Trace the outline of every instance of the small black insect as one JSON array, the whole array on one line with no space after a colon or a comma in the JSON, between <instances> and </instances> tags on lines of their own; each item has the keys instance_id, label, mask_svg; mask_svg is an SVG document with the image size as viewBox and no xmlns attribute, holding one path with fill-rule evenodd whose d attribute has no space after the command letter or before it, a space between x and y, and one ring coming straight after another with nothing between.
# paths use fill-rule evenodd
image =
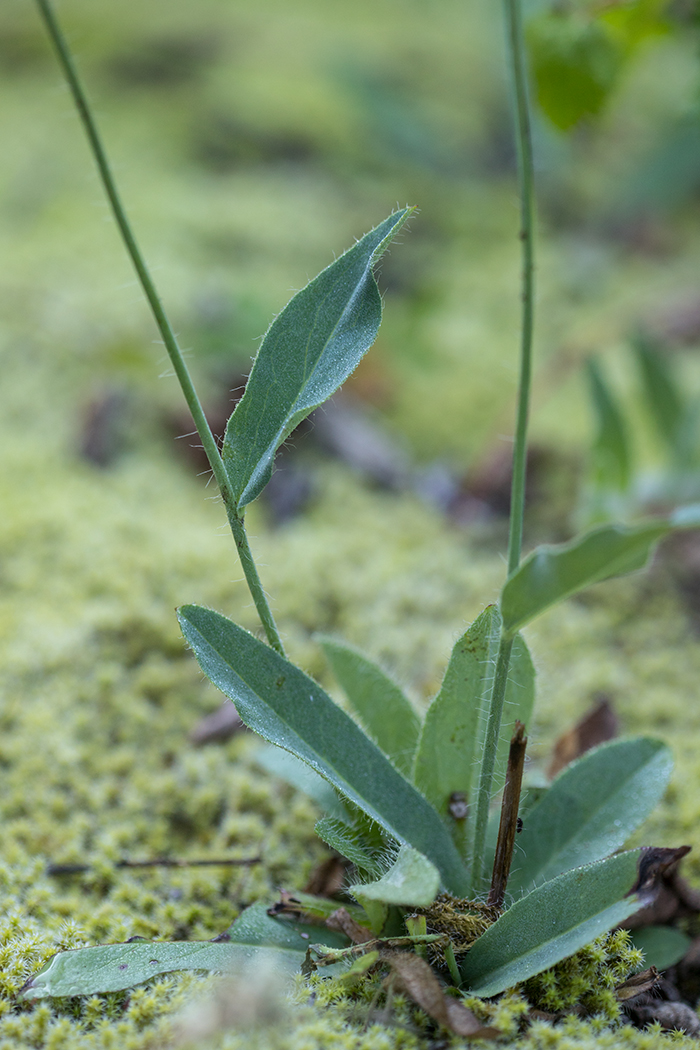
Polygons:
<instances>
[{"instance_id":1,"label":"small black insect","mask_svg":"<svg viewBox=\"0 0 700 1050\"><path fill-rule=\"evenodd\" d=\"M516 833L518 833L522 832L523 828L523 821L522 819L519 815L516 820Z\"/></svg>"}]
</instances>

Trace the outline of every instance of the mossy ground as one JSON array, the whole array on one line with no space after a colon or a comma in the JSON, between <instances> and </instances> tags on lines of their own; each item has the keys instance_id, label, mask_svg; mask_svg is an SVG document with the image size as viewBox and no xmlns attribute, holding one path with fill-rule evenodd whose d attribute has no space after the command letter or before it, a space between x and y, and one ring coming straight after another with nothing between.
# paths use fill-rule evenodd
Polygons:
<instances>
[{"instance_id":1,"label":"mossy ground","mask_svg":"<svg viewBox=\"0 0 700 1050\"><path fill-rule=\"evenodd\" d=\"M174 447L164 420L180 402L173 382L158 379L164 360L104 207L83 143L29 0L6 0L1 13L2 117L0 336L1 359L0 697L0 1048L154 1048L172 1044L172 1017L212 982L192 977L166 978L134 993L17 1009L12 997L27 976L59 948L129 938L209 938L223 930L247 902L301 885L325 850L314 836L312 803L256 768L252 737L196 751L186 738L197 719L220 703L179 638L173 607L190 600L210 604L253 629L257 624L217 504ZM414 200L423 212L384 264L387 318L362 386L421 463L439 456L462 469L510 427L517 317L517 216L510 168L499 28L487 5L367 3L150 4L95 5L71 0L59 6L91 88L136 226L186 347L205 394L249 360L257 337L290 293L395 205ZM493 531L457 529L412 495L371 492L344 467L319 467L315 500L303 516L274 531L260 506L250 512L250 532L291 656L332 687L312 634L332 630L383 660L421 703L437 688L453 639L499 590L504 568ZM602 350L623 374L621 343L631 325L694 284L700 250L695 205L659 218L663 254L631 252L596 227L623 172L686 103L695 67L684 42L657 41L630 71L611 111L583 145L544 140L545 182L568 201L565 223L543 206L538 384L532 428L539 442L580 456L588 425L577 363L591 349ZM540 697L530 750L535 763L600 689L612 695L625 731L654 733L672 745L678 766L666 799L643 832L644 842L698 845L697 743L700 736L700 654L694 629L671 581L657 568L651 575L604 585L540 620L527 632L539 669ZM347 994L296 987L296 1004L268 1027L216 1034L215 1047L424 1049L433 1038L408 1004L397 1002L392 1024L361 1027ZM616 1028L604 1017L505 1031L508 1046L533 1048L657 1047L664 1036ZM88 402L114 390L125 395L124 440L107 470L84 461L77 452ZM119 858L257 856L253 867L129 872L114 867ZM44 873L48 862L91 864L86 876L55 880ZM698 387L698 363L688 356L679 363L689 388ZM700 878L700 856L690 855L686 871Z\"/></svg>"}]
</instances>

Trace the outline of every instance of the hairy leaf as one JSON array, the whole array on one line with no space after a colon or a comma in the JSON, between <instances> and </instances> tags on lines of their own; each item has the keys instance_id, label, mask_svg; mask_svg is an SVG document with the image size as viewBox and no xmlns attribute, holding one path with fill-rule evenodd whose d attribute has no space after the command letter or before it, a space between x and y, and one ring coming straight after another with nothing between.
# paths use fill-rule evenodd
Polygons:
<instances>
[{"instance_id":1,"label":"hairy leaf","mask_svg":"<svg viewBox=\"0 0 700 1050\"><path fill-rule=\"evenodd\" d=\"M523 831L519 836L508 885L508 891L515 894L525 892L534 885L551 879L570 868L578 867L606 856L622 846L629 836L648 816L662 797L672 772L673 762L671 752L662 742L648 738L611 741L592 749L564 769L538 804L528 812Z\"/></svg>"},{"instance_id":2,"label":"hairy leaf","mask_svg":"<svg viewBox=\"0 0 700 1050\"><path fill-rule=\"evenodd\" d=\"M402 846L392 867L378 880L368 883L349 885L348 890L362 901L373 900L392 905L403 905L411 907L428 907L436 899L440 884L440 874L433 864L423 855L411 847Z\"/></svg>"},{"instance_id":3,"label":"hairy leaf","mask_svg":"<svg viewBox=\"0 0 700 1050\"><path fill-rule=\"evenodd\" d=\"M427 710L417 750L413 773L413 781L445 819L449 819L449 801L454 792L462 794L467 802L472 798L478 779L478 758L481 753L481 742L487 718L487 706L492 684L494 662L500 634L501 621L497 607L492 605L486 608L455 644L440 690Z\"/></svg>"},{"instance_id":4,"label":"hairy leaf","mask_svg":"<svg viewBox=\"0 0 700 1050\"><path fill-rule=\"evenodd\" d=\"M502 590L501 607L505 631L512 632L522 627L548 608L591 584L643 568L658 540L668 532L671 526L667 520L660 519L636 525L608 525L597 528L565 544L539 546L528 556L508 579Z\"/></svg>"},{"instance_id":5,"label":"hairy leaf","mask_svg":"<svg viewBox=\"0 0 700 1050\"><path fill-rule=\"evenodd\" d=\"M274 776L285 781L314 800L321 809L330 816L342 821L348 821L348 815L335 789L306 763L278 747L266 744L261 746L255 753L255 762Z\"/></svg>"},{"instance_id":6,"label":"hairy leaf","mask_svg":"<svg viewBox=\"0 0 700 1050\"><path fill-rule=\"evenodd\" d=\"M435 864L447 889L459 896L465 892L466 873L448 832L427 800L402 776L363 731L311 678L249 633L214 611L195 606L184 606L178 613L183 633L194 650L201 667L212 682L234 701L243 721L258 734L301 758L399 842L414 846Z\"/></svg>"},{"instance_id":7,"label":"hairy leaf","mask_svg":"<svg viewBox=\"0 0 700 1050\"><path fill-rule=\"evenodd\" d=\"M320 636L319 640L335 676L368 734L401 772L408 776L411 770L420 727L420 720L413 706L396 683L378 666L353 647L328 636Z\"/></svg>"},{"instance_id":8,"label":"hairy leaf","mask_svg":"<svg viewBox=\"0 0 700 1050\"><path fill-rule=\"evenodd\" d=\"M379 870L377 862L367 848L360 833L346 823L338 820L326 817L319 820L315 826L315 831L323 841L362 870L375 875Z\"/></svg>"},{"instance_id":9,"label":"hairy leaf","mask_svg":"<svg viewBox=\"0 0 700 1050\"><path fill-rule=\"evenodd\" d=\"M268 917L265 904L257 904L243 912L230 928L227 941L151 942L140 941L96 946L58 953L19 992L21 999L80 996L119 991L142 983L160 974L186 970L225 971L250 966L251 962L262 961L282 971L292 972L299 969L311 936L318 937L318 928L292 922L278 922ZM345 947L347 939L329 930L323 937L329 947Z\"/></svg>"},{"instance_id":10,"label":"hairy leaf","mask_svg":"<svg viewBox=\"0 0 700 1050\"><path fill-rule=\"evenodd\" d=\"M569 871L540 886L514 904L477 940L462 963L461 972L464 983L474 994L490 997L551 967L600 935L625 920L642 906L643 900L636 890L644 850L633 850Z\"/></svg>"},{"instance_id":11,"label":"hairy leaf","mask_svg":"<svg viewBox=\"0 0 700 1050\"><path fill-rule=\"evenodd\" d=\"M327 400L350 375L376 338L381 319L381 299L372 268L413 211L407 208L390 215L296 294L273 322L263 340L242 397L228 423L221 453L239 510L255 499L270 479L275 452L292 430L315 408Z\"/></svg>"}]
</instances>

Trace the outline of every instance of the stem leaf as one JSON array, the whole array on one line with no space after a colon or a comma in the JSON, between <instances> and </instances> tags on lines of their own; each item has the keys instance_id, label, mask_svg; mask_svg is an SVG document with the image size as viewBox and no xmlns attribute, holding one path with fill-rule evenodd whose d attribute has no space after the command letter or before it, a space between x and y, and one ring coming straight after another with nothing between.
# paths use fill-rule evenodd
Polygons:
<instances>
[{"instance_id":1,"label":"stem leaf","mask_svg":"<svg viewBox=\"0 0 700 1050\"><path fill-rule=\"evenodd\" d=\"M519 629L554 604L577 593L588 585L643 568L656 544L673 526L669 520L660 519L635 525L607 525L599 527L560 545L543 545L535 549L505 583L501 597L501 608L505 631L510 633Z\"/></svg>"},{"instance_id":2,"label":"stem leaf","mask_svg":"<svg viewBox=\"0 0 700 1050\"><path fill-rule=\"evenodd\" d=\"M335 261L292 298L269 328L260 347L243 396L229 420L221 453L238 511L255 499L270 479L275 451L303 419L337 390L353 371L376 338L382 315L381 299L372 268L414 210L409 208L393 213Z\"/></svg>"},{"instance_id":3,"label":"stem leaf","mask_svg":"<svg viewBox=\"0 0 700 1050\"><path fill-rule=\"evenodd\" d=\"M599 935L619 924L640 908L643 902L633 890L637 881L641 850L634 850L600 860L593 864L571 870L540 886L514 904L475 942L461 966L462 979L472 993L487 997L493 996L539 973L572 954Z\"/></svg>"},{"instance_id":4,"label":"stem leaf","mask_svg":"<svg viewBox=\"0 0 700 1050\"><path fill-rule=\"evenodd\" d=\"M420 730L420 720L413 706L398 685L378 666L353 647L328 636L320 636L318 640L322 647L334 674L368 734L403 774L409 777Z\"/></svg>"},{"instance_id":5,"label":"stem leaf","mask_svg":"<svg viewBox=\"0 0 700 1050\"><path fill-rule=\"evenodd\" d=\"M662 797L672 772L673 762L669 749L660 741L642 737L633 739L612 741L592 749L563 770L540 801L527 814L508 886L509 891L516 895L525 892L534 885L550 880L566 870L596 861L620 848L629 836L648 816Z\"/></svg>"},{"instance_id":6,"label":"stem leaf","mask_svg":"<svg viewBox=\"0 0 700 1050\"><path fill-rule=\"evenodd\" d=\"M206 676L234 702L244 722L258 734L302 759L394 838L423 852L439 869L445 887L459 896L465 891L465 870L448 832L427 800L404 778L362 730L310 677L243 629L214 611L191 605L179 609L180 625Z\"/></svg>"}]
</instances>

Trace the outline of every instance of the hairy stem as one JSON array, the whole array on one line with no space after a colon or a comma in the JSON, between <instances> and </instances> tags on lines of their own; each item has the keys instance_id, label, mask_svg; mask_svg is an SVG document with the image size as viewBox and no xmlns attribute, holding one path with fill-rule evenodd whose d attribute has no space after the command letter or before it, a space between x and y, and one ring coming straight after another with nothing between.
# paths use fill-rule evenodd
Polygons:
<instances>
[{"instance_id":1,"label":"hairy stem","mask_svg":"<svg viewBox=\"0 0 700 1050\"><path fill-rule=\"evenodd\" d=\"M505 0L505 5L510 61L513 84L521 218L522 270L522 313L520 370L515 438L514 442L508 556L508 575L512 574L518 566L521 558L526 473L527 435L531 381L534 316L534 173L523 33L520 0Z\"/></svg>"},{"instance_id":2,"label":"hairy stem","mask_svg":"<svg viewBox=\"0 0 700 1050\"><path fill-rule=\"evenodd\" d=\"M66 40L48 0L35 0L56 52L81 120L117 225L152 312L222 496L248 585L270 645L283 656L284 650L270 607L260 581L247 538L243 518L236 510L236 501L216 442L198 397L182 353L126 216L95 121Z\"/></svg>"}]
</instances>

